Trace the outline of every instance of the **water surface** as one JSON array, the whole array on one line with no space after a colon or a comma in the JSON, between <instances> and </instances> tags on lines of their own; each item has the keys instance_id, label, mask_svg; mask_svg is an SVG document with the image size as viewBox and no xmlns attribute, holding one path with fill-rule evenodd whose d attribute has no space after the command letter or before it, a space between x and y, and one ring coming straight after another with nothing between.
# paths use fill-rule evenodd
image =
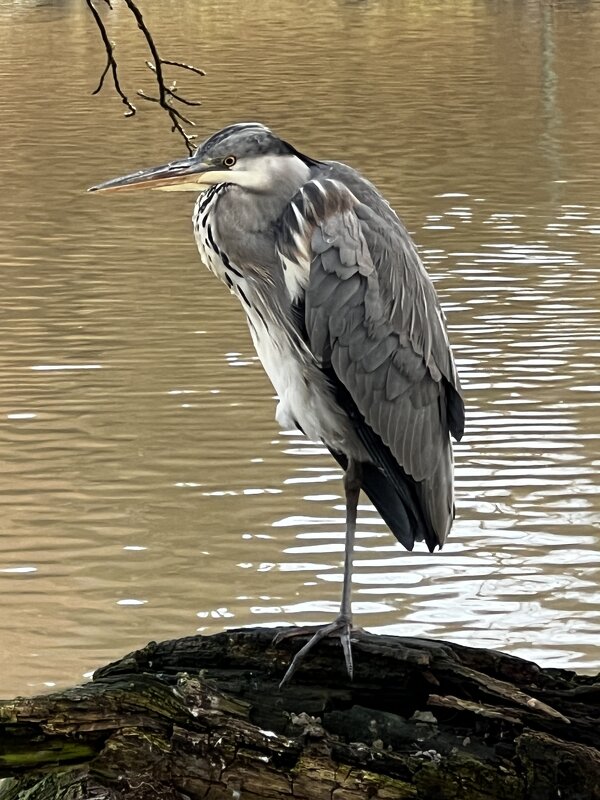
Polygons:
<instances>
[{"instance_id":1,"label":"water surface","mask_svg":"<svg viewBox=\"0 0 600 800\"><path fill-rule=\"evenodd\" d=\"M112 93L90 97L104 63L96 32L81 1L0 2L0 261L2 276L0 375L0 695L7 696L80 680L91 669L149 641L238 625L330 621L340 599L344 524L340 472L323 449L276 427L271 388L256 358L237 302L199 263L191 231L191 195L90 196L83 190L102 179L179 156L184 147L150 106L129 122ZM443 553L404 552L368 505L361 506L354 593L355 622L371 630L431 636L502 649L548 665L599 668L599 465L600 81L600 5L592 3L515 3L329 2L258 2L141 2L164 55L202 65L208 77L182 79L187 91L205 103L195 115L201 137L234 120L259 118L314 157L346 159L378 184L410 228L445 306L468 406L467 434L455 450L458 518ZM121 8L115 37L128 91L147 86L141 44Z\"/></svg>"}]
</instances>

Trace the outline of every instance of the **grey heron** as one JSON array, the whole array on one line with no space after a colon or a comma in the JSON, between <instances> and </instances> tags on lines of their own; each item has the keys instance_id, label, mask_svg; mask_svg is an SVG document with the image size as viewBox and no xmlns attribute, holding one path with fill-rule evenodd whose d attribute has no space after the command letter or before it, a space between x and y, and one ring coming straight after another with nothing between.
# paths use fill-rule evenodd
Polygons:
<instances>
[{"instance_id":1,"label":"grey heron","mask_svg":"<svg viewBox=\"0 0 600 800\"><path fill-rule=\"evenodd\" d=\"M423 539L430 551L443 545L454 519L453 458L450 435L460 441L464 427L464 404L443 313L432 283L404 225L374 185L346 164L309 158L261 124L252 122L229 125L206 139L192 156L95 185L90 191L118 191L139 189L188 190L198 194L193 215L194 235L203 262L241 302L257 354L278 396L276 419L283 429L297 428L312 440L323 442L343 470L346 508L345 562L340 613L333 622L320 628L295 656L281 683L286 683L312 647L326 635L339 634L349 677L353 674L351 644L352 616L351 603L352 557L360 489L364 491L399 542L408 550Z\"/></svg>"}]
</instances>

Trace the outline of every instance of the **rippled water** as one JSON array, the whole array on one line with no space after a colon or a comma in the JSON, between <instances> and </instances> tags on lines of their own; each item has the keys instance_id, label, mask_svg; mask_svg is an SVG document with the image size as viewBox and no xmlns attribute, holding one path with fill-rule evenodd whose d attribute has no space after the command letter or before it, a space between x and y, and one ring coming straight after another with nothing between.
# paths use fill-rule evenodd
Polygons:
<instances>
[{"instance_id":1,"label":"rippled water","mask_svg":"<svg viewBox=\"0 0 600 800\"><path fill-rule=\"evenodd\" d=\"M340 475L324 449L276 429L272 391L254 355L243 318L233 299L199 263L191 232L191 199L177 195L87 196L83 189L99 180L179 155L184 148L153 108L126 122L113 95L89 96L104 63L95 32L81 1L0 2L0 108L5 130L0 142L0 250L2 266L0 436L0 694L29 693L47 685L77 681L88 670L150 640L239 625L321 622L330 619L339 602L344 527ZM361 508L354 595L355 622L372 630L429 635L498 648L554 665L599 668L599 465L600 81L600 5L592 3L504 3L336 2L188 2L140 3L165 54L202 65L209 76L183 82L205 104L196 115L201 136L235 119L260 118L312 156L350 161L378 184L409 225L444 303L468 404L468 432L456 451L458 519L442 553L404 552L367 504ZM116 37L129 92L144 84L143 52L122 8Z\"/></svg>"}]
</instances>

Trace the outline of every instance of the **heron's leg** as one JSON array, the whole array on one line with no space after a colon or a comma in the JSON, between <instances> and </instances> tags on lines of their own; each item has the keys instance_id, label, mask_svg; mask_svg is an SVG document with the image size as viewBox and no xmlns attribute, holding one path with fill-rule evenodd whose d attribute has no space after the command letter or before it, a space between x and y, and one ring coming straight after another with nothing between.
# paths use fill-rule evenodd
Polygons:
<instances>
[{"instance_id":1,"label":"heron's leg","mask_svg":"<svg viewBox=\"0 0 600 800\"><path fill-rule=\"evenodd\" d=\"M344 484L346 503L346 526L344 572L341 607L339 615L333 622L319 629L307 643L298 652L294 657L280 684L280 688L288 683L299 666L311 649L321 640L331 634L335 633L339 635L343 650L348 674L352 680L353 674L353 663L351 647L352 614L351 603L351 595L354 541L356 528L358 503L360 492L362 475L360 462L349 459L347 469L344 476ZM295 631L290 631L293 636Z\"/></svg>"},{"instance_id":2,"label":"heron's leg","mask_svg":"<svg viewBox=\"0 0 600 800\"><path fill-rule=\"evenodd\" d=\"M358 504L361 486L362 475L361 464L353 459L349 459L347 469L344 475L344 484L346 503L346 528L344 573L342 597L340 616L346 618L350 621L352 617L351 606L351 592L353 565L353 556L357 517Z\"/></svg>"},{"instance_id":3,"label":"heron's leg","mask_svg":"<svg viewBox=\"0 0 600 800\"><path fill-rule=\"evenodd\" d=\"M346 527L344 573L341 607L338 620L344 623L344 627L340 633L340 640L343 648L348 674L351 679L353 675L353 664L350 639L352 624L352 610L351 601L354 545L357 519L357 514L362 476L361 463L349 457L347 470L344 475L344 484L346 503Z\"/></svg>"}]
</instances>

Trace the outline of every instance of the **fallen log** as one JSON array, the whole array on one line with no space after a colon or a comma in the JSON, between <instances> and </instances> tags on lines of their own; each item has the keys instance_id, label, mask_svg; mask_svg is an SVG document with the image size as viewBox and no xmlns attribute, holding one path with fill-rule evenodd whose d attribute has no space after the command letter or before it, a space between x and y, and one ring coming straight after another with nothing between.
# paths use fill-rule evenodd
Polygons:
<instances>
[{"instance_id":1,"label":"fallen log","mask_svg":"<svg viewBox=\"0 0 600 800\"><path fill-rule=\"evenodd\" d=\"M0 757L0 800L93 798L97 800L196 799L282 800L440 799L445 800L594 800L600 797L600 679L563 670L547 669L502 653L438 641L357 633L353 643L355 678L349 682L338 641L324 639L298 671L291 684L280 691L278 685L293 654L308 637L291 637L273 645L274 630L257 627L151 644L97 671L90 683L55 694L0 702Z\"/></svg>"}]
</instances>

